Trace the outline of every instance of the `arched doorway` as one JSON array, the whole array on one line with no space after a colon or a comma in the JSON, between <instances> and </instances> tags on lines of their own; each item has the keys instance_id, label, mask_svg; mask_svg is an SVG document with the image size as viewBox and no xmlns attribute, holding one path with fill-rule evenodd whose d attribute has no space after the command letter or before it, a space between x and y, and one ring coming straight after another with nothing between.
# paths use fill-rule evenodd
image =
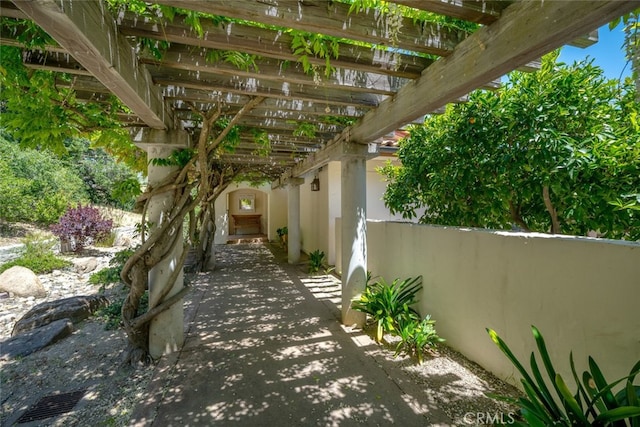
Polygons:
<instances>
[{"instance_id":1,"label":"arched doorway","mask_svg":"<svg viewBox=\"0 0 640 427\"><path fill-rule=\"evenodd\" d=\"M240 239L251 239L266 238L266 234L268 222L268 198L266 193L257 189L251 188L243 188L229 192L227 198L227 204L229 235L229 240Z\"/></svg>"}]
</instances>

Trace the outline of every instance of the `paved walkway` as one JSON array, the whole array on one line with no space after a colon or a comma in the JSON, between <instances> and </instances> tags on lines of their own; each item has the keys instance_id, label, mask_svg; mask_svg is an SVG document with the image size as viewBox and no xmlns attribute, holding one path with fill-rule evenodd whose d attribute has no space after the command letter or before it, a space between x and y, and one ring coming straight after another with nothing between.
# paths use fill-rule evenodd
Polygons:
<instances>
[{"instance_id":1,"label":"paved walkway","mask_svg":"<svg viewBox=\"0 0 640 427\"><path fill-rule=\"evenodd\" d=\"M383 426L394 424L405 426L451 425L450 420L430 403L423 392L398 369L371 354L376 345L365 335L342 327L338 320L339 286L336 280L325 276L311 277L303 273L300 266L291 266L283 262L284 255L274 251L277 260L266 245L227 245L218 247L218 265L214 272L197 276L191 305L186 307L186 317L191 318L183 350L172 357L166 357L160 363L148 397L135 411L134 418L138 425L165 427L174 426L349 426L354 425Z\"/></svg>"}]
</instances>

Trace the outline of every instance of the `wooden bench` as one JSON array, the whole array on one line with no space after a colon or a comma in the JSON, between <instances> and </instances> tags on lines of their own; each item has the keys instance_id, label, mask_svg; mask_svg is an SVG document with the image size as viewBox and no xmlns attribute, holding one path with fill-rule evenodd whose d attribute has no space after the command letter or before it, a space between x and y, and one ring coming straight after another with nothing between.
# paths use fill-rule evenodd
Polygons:
<instances>
[{"instance_id":1,"label":"wooden bench","mask_svg":"<svg viewBox=\"0 0 640 427\"><path fill-rule=\"evenodd\" d=\"M261 217L260 213L255 215L232 215L234 222L234 234L261 234ZM242 233L239 231L243 231Z\"/></svg>"}]
</instances>

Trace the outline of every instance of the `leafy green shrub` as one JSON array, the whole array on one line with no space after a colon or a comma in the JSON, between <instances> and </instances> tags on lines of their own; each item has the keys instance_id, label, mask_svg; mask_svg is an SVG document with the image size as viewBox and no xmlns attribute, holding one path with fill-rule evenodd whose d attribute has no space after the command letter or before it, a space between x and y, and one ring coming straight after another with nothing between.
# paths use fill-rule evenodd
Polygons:
<instances>
[{"instance_id":1,"label":"leafy green shrub","mask_svg":"<svg viewBox=\"0 0 640 427\"><path fill-rule=\"evenodd\" d=\"M96 272L91 274L88 280L90 284L99 285L105 286L105 285L113 283L117 283L120 281L120 277L119 270L113 267L108 267L100 270Z\"/></svg>"},{"instance_id":2,"label":"leafy green shrub","mask_svg":"<svg viewBox=\"0 0 640 427\"><path fill-rule=\"evenodd\" d=\"M490 337L516 368L522 376L521 380L526 396L516 400L502 397L500 399L519 405L523 417L530 426L569 426L578 425L609 426L640 426L640 386L633 384L636 375L640 374L640 360L633 367L628 376L613 382L607 382L600 369L593 358L588 358L589 370L584 372L581 381L576 372L573 357L570 353L570 366L577 390L572 394L561 375L557 373L548 353L545 341L537 328L532 325L532 331L541 359L556 396L554 396L545 382L534 353L530 356L531 375L494 330L487 329ZM624 386L615 395L612 389L624 381Z\"/></svg>"},{"instance_id":3,"label":"leafy green shrub","mask_svg":"<svg viewBox=\"0 0 640 427\"><path fill-rule=\"evenodd\" d=\"M79 253L89 244L106 237L112 230L112 221L108 219L104 219L98 209L93 207L80 205L76 208L69 208L65 214L60 219L58 223L51 226L51 231L60 238L62 244L69 243L75 252Z\"/></svg>"},{"instance_id":4,"label":"leafy green shrub","mask_svg":"<svg viewBox=\"0 0 640 427\"><path fill-rule=\"evenodd\" d=\"M420 321L410 317L400 320L398 327L398 335L401 339L396 348L396 356L402 353L416 357L419 363L423 363L423 355L426 348L431 347L435 347L437 343L446 341L437 335L435 327L435 320L432 320L428 314L425 318Z\"/></svg>"},{"instance_id":5,"label":"leafy green shrub","mask_svg":"<svg viewBox=\"0 0 640 427\"><path fill-rule=\"evenodd\" d=\"M309 273L313 274L318 273L323 265L325 257L325 253L319 250L315 250L309 254Z\"/></svg>"},{"instance_id":6,"label":"leafy green shrub","mask_svg":"<svg viewBox=\"0 0 640 427\"><path fill-rule=\"evenodd\" d=\"M352 308L370 315L377 326L375 338L377 342L381 341L384 332L388 332L393 333L397 330L399 322L409 318L419 319L419 315L411 306L417 302L416 297L417 292L422 288L422 275L415 278L408 278L401 281L397 277L391 284L387 284L382 276L372 283L367 283L365 290L362 294L359 299L352 302Z\"/></svg>"},{"instance_id":7,"label":"leafy green shrub","mask_svg":"<svg viewBox=\"0 0 640 427\"><path fill-rule=\"evenodd\" d=\"M89 140L81 138L71 138L65 141L65 147L68 153L65 160L69 166L84 182L86 191L92 204L113 206L124 209L131 209L140 190L140 184L136 175L126 164L116 162L114 158L101 148L94 147Z\"/></svg>"},{"instance_id":8,"label":"leafy green shrub","mask_svg":"<svg viewBox=\"0 0 640 427\"><path fill-rule=\"evenodd\" d=\"M67 206L86 200L86 193L81 179L58 159L49 154L42 153L36 150L23 148L16 143L7 140L4 134L0 134L0 218L10 222L34 222L48 225L56 222L64 212Z\"/></svg>"},{"instance_id":9,"label":"leafy green shrub","mask_svg":"<svg viewBox=\"0 0 640 427\"><path fill-rule=\"evenodd\" d=\"M24 240L24 248L22 254L17 258L0 266L0 273L14 266L20 266L28 268L37 274L45 274L57 269L61 269L70 266L71 262L56 256L53 250L56 243L50 239L47 240L44 236L35 234L28 234Z\"/></svg>"},{"instance_id":10,"label":"leafy green shrub","mask_svg":"<svg viewBox=\"0 0 640 427\"><path fill-rule=\"evenodd\" d=\"M124 299L115 302L107 306L100 309L96 312L97 316L105 320L105 330L115 330L122 326L122 321L121 312ZM141 299L137 314L140 315L144 313L148 310L148 292L145 292Z\"/></svg>"},{"instance_id":11,"label":"leafy green shrub","mask_svg":"<svg viewBox=\"0 0 640 427\"><path fill-rule=\"evenodd\" d=\"M103 287L108 284L121 282L120 275L122 270L129 257L134 253L134 249L125 249L116 253L109 262L109 267L100 270L89 277L89 283L97 285L102 285Z\"/></svg>"}]
</instances>

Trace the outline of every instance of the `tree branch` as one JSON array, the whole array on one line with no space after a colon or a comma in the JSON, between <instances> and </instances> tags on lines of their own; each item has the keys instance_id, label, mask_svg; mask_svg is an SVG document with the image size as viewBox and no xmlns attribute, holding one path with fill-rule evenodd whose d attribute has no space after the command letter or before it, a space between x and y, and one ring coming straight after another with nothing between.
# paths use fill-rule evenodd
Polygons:
<instances>
[{"instance_id":1,"label":"tree branch","mask_svg":"<svg viewBox=\"0 0 640 427\"><path fill-rule=\"evenodd\" d=\"M548 185L543 185L543 196L544 202L546 209L550 216L552 225L551 230L551 234L561 234L560 224L558 218L557 212L552 203L550 198L550 194Z\"/></svg>"}]
</instances>

